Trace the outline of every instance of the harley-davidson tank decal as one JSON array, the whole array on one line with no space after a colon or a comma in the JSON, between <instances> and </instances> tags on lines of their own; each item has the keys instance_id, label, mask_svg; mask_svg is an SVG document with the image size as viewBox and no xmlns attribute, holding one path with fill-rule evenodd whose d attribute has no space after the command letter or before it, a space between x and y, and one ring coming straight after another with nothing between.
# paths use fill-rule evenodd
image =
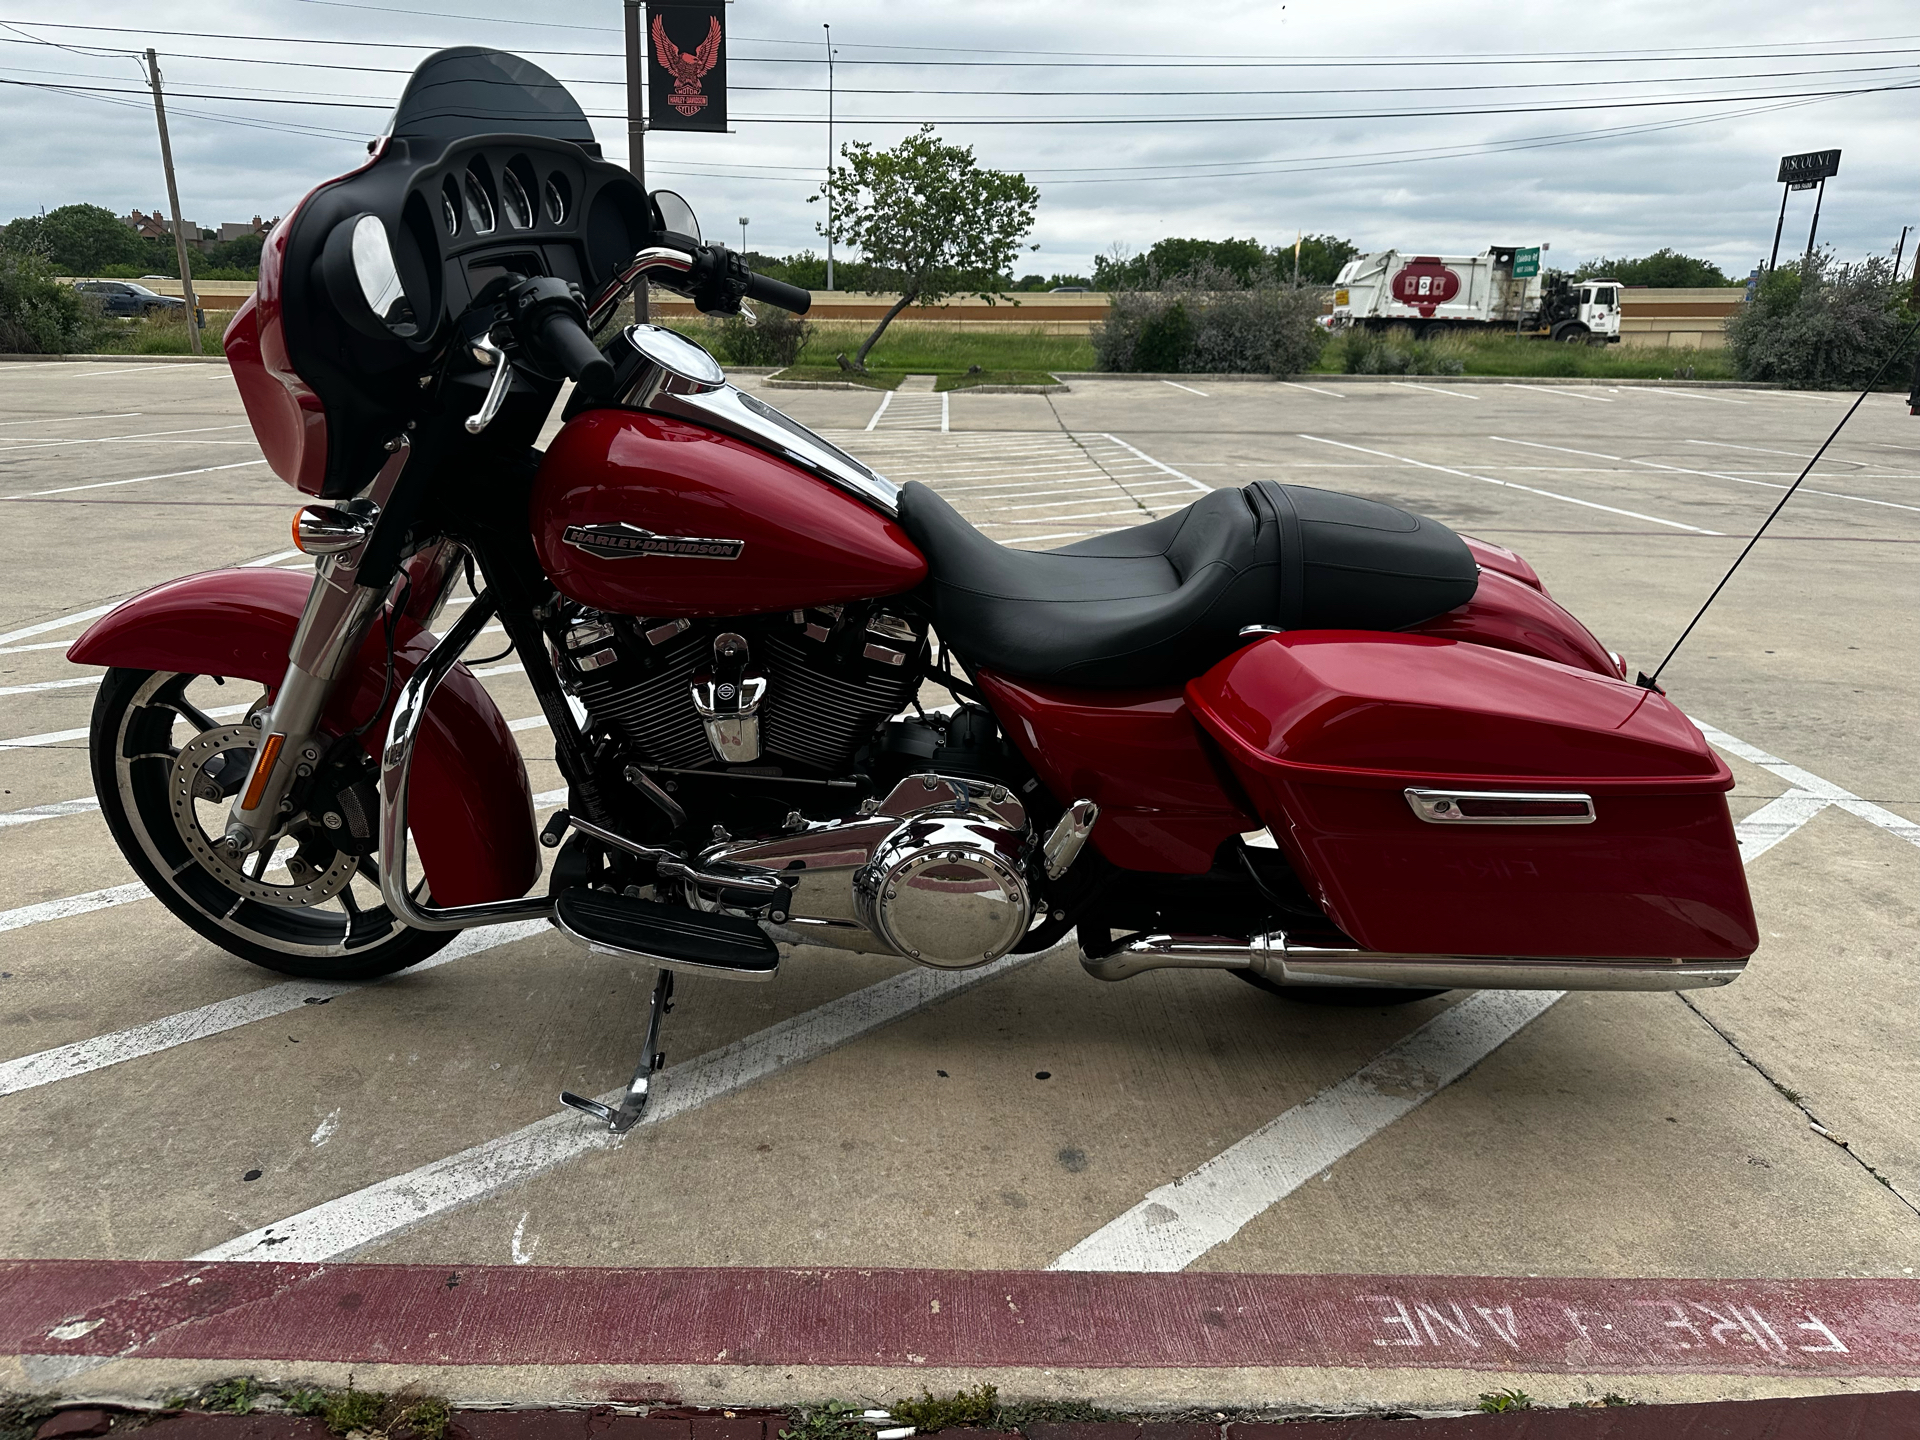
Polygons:
<instances>
[{"instance_id":1,"label":"harley-davidson tank decal","mask_svg":"<svg viewBox=\"0 0 1920 1440\"><path fill-rule=\"evenodd\" d=\"M623 521L567 526L562 535L563 542L590 554L607 558L629 558L649 556L735 560L741 555L745 542L738 539L690 537L661 535Z\"/></svg>"}]
</instances>

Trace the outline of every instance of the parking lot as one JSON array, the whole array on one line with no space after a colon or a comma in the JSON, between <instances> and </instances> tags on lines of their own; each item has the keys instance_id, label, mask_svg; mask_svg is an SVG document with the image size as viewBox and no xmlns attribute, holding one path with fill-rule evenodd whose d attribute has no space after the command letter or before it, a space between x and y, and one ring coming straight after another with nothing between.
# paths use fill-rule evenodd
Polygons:
<instances>
[{"instance_id":1,"label":"parking lot","mask_svg":"<svg viewBox=\"0 0 1920 1440\"><path fill-rule=\"evenodd\" d=\"M85 733L98 674L63 659L88 619L153 583L216 565L307 565L287 547L293 493L265 468L224 365L91 363L0 366L0 1257L115 1262L272 1261L315 1275L349 1260L454 1276L483 1267L700 1267L716 1314L745 1277L936 1270L998 1294L1028 1274L1043 1314L1082 1314L1094 1291L1047 1288L1034 1272L1112 1274L1113 1338L1013 1350L936 1336L925 1349L734 1347L490 1352L190 1350L135 1340L74 1350L1 1329L0 1388L152 1394L254 1356L480 1398L669 1396L741 1405L828 1394L875 1398L991 1378L1010 1393L1088 1396L1114 1405L1436 1402L1480 1390L1498 1367L1544 1398L1797 1393L1920 1377L1920 1160L1915 935L1920 932L1919 424L1895 395L1871 396L1661 680L1733 766L1735 809L1764 943L1737 984L1683 994L1452 994L1392 1010L1303 1007L1213 973L1157 972L1109 986L1085 976L1072 946L954 974L820 949L796 951L769 987L683 977L656 1115L616 1143L555 1099L620 1086L636 1054L651 972L586 954L539 924L471 932L420 968L367 987L284 981L203 943L134 884L91 800ZM1048 396L785 391L740 381L895 479L932 483L1003 544L1050 545L1172 512L1206 489L1267 478L1354 492L1420 511L1529 557L1555 596L1636 668L1651 669L1852 398L1711 387L1193 380L1083 380ZM1126 1276L1185 1276L1350 1310L1358 1338L1297 1357L1150 1335L1154 1295ZM550 808L561 785L529 686L505 663L482 670ZM1641 1315L1618 1355L1579 1316ZM1563 1326L1517 1344L1513 1307Z\"/></svg>"}]
</instances>

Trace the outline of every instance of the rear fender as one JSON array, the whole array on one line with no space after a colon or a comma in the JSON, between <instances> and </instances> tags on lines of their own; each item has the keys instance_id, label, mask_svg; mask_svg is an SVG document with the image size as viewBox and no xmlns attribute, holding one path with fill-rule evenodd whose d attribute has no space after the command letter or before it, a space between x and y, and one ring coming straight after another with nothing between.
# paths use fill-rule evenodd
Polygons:
<instances>
[{"instance_id":1,"label":"rear fender","mask_svg":"<svg viewBox=\"0 0 1920 1440\"><path fill-rule=\"evenodd\" d=\"M409 816L415 845L435 904L449 906L520 897L540 873L530 786L523 760L507 723L479 681L462 665L453 670L432 696L412 771ZM292 641L312 583L308 573L273 569L227 569L177 579L128 599L90 627L67 652L75 663L236 677L276 689L284 677ZM377 625L363 643L356 661L337 686L321 724L336 735L361 723L380 703L385 671L385 634ZM396 629L394 695L428 654L437 638L403 616ZM377 761L385 738L391 700L359 743Z\"/></svg>"}]
</instances>

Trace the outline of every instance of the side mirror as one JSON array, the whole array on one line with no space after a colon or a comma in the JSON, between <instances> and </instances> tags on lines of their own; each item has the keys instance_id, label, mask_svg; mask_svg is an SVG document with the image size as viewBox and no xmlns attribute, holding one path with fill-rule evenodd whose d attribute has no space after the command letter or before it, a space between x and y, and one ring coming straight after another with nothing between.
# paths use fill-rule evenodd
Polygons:
<instances>
[{"instance_id":1,"label":"side mirror","mask_svg":"<svg viewBox=\"0 0 1920 1440\"><path fill-rule=\"evenodd\" d=\"M421 331L416 312L403 284L384 223L376 214L364 213L336 225L325 243L320 261L321 279L331 302L354 329L376 338L416 339Z\"/></svg>"},{"instance_id":2,"label":"side mirror","mask_svg":"<svg viewBox=\"0 0 1920 1440\"><path fill-rule=\"evenodd\" d=\"M652 192L650 197L659 229L690 238L697 243L702 239L699 223L693 210L686 200L675 192L663 189Z\"/></svg>"}]
</instances>

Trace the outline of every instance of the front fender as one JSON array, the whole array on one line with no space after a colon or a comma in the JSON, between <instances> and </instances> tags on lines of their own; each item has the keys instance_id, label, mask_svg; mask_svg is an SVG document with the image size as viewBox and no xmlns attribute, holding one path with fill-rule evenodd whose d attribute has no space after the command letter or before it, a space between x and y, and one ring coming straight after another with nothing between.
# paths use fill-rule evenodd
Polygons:
<instances>
[{"instance_id":1,"label":"front fender","mask_svg":"<svg viewBox=\"0 0 1920 1440\"><path fill-rule=\"evenodd\" d=\"M409 816L415 846L435 904L462 905L522 896L539 874L530 781L511 731L487 692L464 666L456 666L431 698L412 771ZM237 677L277 689L285 674L292 641L311 587L311 575L297 571L237 568L203 573L162 584L124 602L92 625L66 653L74 663ZM375 625L331 698L322 726L336 735L356 726L380 703L385 671L385 633ZM395 694L434 646L435 636L402 617L395 635ZM392 699L359 742L370 757L379 758Z\"/></svg>"}]
</instances>

